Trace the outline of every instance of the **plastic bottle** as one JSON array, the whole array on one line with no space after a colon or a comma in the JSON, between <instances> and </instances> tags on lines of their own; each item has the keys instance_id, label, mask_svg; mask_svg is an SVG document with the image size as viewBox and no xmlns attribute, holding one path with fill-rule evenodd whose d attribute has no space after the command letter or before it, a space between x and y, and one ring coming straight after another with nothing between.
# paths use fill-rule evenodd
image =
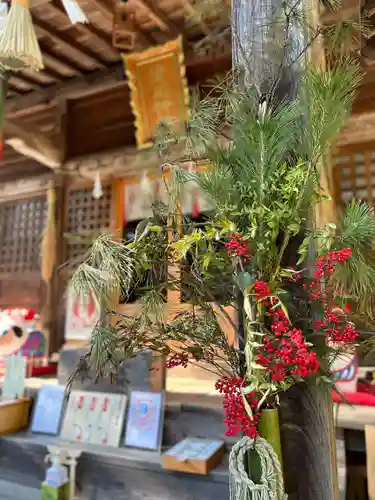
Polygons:
<instances>
[{"instance_id":1,"label":"plastic bottle","mask_svg":"<svg viewBox=\"0 0 375 500\"><path fill-rule=\"evenodd\" d=\"M61 464L59 453L52 456L52 464L47 470L45 482L46 484L55 488L58 488L68 482L68 477L67 468Z\"/></svg>"}]
</instances>

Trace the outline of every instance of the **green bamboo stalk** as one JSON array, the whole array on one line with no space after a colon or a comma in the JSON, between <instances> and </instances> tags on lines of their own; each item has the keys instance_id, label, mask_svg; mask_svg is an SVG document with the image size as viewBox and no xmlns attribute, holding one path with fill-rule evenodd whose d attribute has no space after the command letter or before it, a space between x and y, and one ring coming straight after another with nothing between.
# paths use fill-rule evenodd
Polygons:
<instances>
[{"instance_id":1,"label":"green bamboo stalk","mask_svg":"<svg viewBox=\"0 0 375 500\"><path fill-rule=\"evenodd\" d=\"M262 414L259 420L259 424L258 428L260 436L267 440L274 450L279 460L282 469L282 451L281 446L280 427L278 409L276 408L262 410Z\"/></svg>"}]
</instances>

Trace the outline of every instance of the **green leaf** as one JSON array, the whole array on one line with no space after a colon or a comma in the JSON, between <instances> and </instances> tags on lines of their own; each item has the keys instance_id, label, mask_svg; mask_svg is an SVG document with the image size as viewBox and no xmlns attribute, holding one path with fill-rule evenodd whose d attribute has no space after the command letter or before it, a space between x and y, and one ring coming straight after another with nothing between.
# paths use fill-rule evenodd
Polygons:
<instances>
[{"instance_id":1,"label":"green leaf","mask_svg":"<svg viewBox=\"0 0 375 500\"><path fill-rule=\"evenodd\" d=\"M299 233L301 227L300 224L296 223L293 223L289 224L288 228L287 228L291 233L295 235Z\"/></svg>"},{"instance_id":2,"label":"green leaf","mask_svg":"<svg viewBox=\"0 0 375 500\"><path fill-rule=\"evenodd\" d=\"M236 281L241 291L244 291L252 285L253 281L250 274L248 272L244 271L243 271L236 276Z\"/></svg>"}]
</instances>

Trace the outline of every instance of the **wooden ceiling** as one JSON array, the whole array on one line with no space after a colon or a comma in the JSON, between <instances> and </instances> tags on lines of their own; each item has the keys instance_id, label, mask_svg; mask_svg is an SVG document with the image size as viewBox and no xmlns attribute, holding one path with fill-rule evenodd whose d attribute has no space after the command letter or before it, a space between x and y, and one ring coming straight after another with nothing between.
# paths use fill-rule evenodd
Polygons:
<instances>
[{"instance_id":1,"label":"wooden ceiling","mask_svg":"<svg viewBox=\"0 0 375 500\"><path fill-rule=\"evenodd\" d=\"M79 156L135 144L134 120L129 103L129 91L124 73L119 50L113 46L113 31L115 24L115 12L120 0L77 0L90 23L72 25L65 12L61 0L32 0L31 12L44 59L44 70L37 73L25 70L11 74L6 105L6 120L4 131L5 137L14 137L18 131L23 138L33 137L31 147L36 141L43 140L52 157L62 154L63 160ZM231 36L228 29L229 21L226 13L200 13L201 0L129 0L122 4L126 29L133 34L134 46L131 50L140 50L162 43L179 35L183 36L188 81L190 85L198 84L217 73L229 70L231 66ZM366 54L366 74L353 110L354 116L339 139L343 145L357 139L361 134L362 126L366 128L366 137L375 141L375 66L370 65L371 55L369 50ZM7 144L4 149L0 179L19 175L26 170L36 175L44 169L39 158L25 159L25 154L18 153ZM343 0L343 6L338 16L344 21L358 17L361 10L358 0ZM375 16L370 4L361 9L375 26ZM203 43L211 33L214 44ZM356 115L367 115L367 119L360 119Z\"/></svg>"},{"instance_id":2,"label":"wooden ceiling","mask_svg":"<svg viewBox=\"0 0 375 500\"><path fill-rule=\"evenodd\" d=\"M37 90L42 90L54 84L97 71L111 68L120 62L120 53L113 45L112 33L116 0L78 0L90 23L72 25L60 0L35 0L36 5L31 8L34 25L43 55L45 69L37 73L25 70L12 74L9 83L9 98L15 97ZM131 24L129 28L134 34L135 44L133 50L141 50L153 45L159 44L183 34L187 53L191 52L192 46L211 30L214 22L215 30L220 20L207 18L204 22L192 3L188 0L128 0L122 7Z\"/></svg>"},{"instance_id":3,"label":"wooden ceiling","mask_svg":"<svg viewBox=\"0 0 375 500\"><path fill-rule=\"evenodd\" d=\"M54 158L62 156L64 160L72 157L135 144L134 120L129 103L129 93L119 49L113 47L113 31L115 24L115 12L120 0L77 0L88 19L89 23L72 25L60 0L31 0L31 13L44 60L44 69L37 73L26 70L10 74L6 104L5 138L20 136L32 148L41 141ZM231 65L230 33L213 48L200 42L214 29L216 38L229 23L228 17L199 13L199 0L129 0L121 5L125 24L134 36L133 50L140 50L163 43L178 36L183 36L188 83L193 86L219 72L229 71ZM4 176L6 168L10 177L14 171L13 164L25 161L24 152L18 153L6 144L1 164ZM37 171L35 159L40 162L38 157L30 161L30 171Z\"/></svg>"}]
</instances>

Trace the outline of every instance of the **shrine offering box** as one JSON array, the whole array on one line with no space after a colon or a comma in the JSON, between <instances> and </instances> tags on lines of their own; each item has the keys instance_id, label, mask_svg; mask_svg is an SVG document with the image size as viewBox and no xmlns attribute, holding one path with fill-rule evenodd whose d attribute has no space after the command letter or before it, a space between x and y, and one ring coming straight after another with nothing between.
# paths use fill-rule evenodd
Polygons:
<instances>
[{"instance_id":1,"label":"shrine offering box","mask_svg":"<svg viewBox=\"0 0 375 500\"><path fill-rule=\"evenodd\" d=\"M162 465L164 469L202 475L207 475L209 471L219 464L222 459L225 449L224 441L193 438L187 438L177 444L162 456Z\"/></svg>"},{"instance_id":2,"label":"shrine offering box","mask_svg":"<svg viewBox=\"0 0 375 500\"><path fill-rule=\"evenodd\" d=\"M0 399L0 435L8 434L18 432L26 428L28 424L30 406L31 402L30 398L11 399Z\"/></svg>"}]
</instances>

